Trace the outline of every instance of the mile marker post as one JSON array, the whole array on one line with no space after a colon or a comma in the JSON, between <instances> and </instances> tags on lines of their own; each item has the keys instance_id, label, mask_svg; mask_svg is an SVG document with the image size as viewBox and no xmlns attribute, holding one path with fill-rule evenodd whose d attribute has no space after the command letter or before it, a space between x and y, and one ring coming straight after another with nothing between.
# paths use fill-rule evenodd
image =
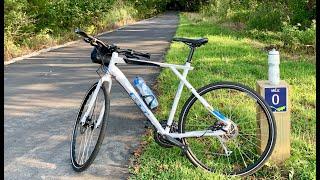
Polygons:
<instances>
[{"instance_id":1,"label":"mile marker post","mask_svg":"<svg viewBox=\"0 0 320 180\"><path fill-rule=\"evenodd\" d=\"M268 75L268 80L259 80L256 85L257 91L266 101L270 107L273 112L275 118L277 129L276 127L277 135L275 147L271 156L270 161L280 164L288 158L290 157L290 114L291 110L290 103L290 85L283 80L280 80L280 73L279 69L280 59L279 52L272 48L268 55L268 62L269 66ZM267 143L268 136L267 135L268 125L265 120L260 120L266 117L261 117L264 113L258 113L262 110L259 108L257 111L257 122L260 129L257 130L258 137L260 140L258 149L262 154L261 149L264 150Z\"/></svg>"}]
</instances>

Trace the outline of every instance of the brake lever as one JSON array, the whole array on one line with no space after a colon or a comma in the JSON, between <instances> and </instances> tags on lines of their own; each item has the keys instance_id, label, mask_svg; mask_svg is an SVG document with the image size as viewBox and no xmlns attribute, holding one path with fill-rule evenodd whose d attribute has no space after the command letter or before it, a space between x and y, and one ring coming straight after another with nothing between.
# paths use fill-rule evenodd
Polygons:
<instances>
[{"instance_id":1,"label":"brake lever","mask_svg":"<svg viewBox=\"0 0 320 180\"><path fill-rule=\"evenodd\" d=\"M124 55L128 58L130 58L141 59L137 56L136 56L130 52L125 52Z\"/></svg>"}]
</instances>

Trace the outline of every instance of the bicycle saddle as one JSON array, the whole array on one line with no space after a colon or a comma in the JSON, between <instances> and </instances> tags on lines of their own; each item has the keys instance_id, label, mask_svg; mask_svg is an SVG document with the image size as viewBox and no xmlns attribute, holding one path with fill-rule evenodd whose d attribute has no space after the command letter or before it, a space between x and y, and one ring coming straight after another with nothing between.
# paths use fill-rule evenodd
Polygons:
<instances>
[{"instance_id":1,"label":"bicycle saddle","mask_svg":"<svg viewBox=\"0 0 320 180\"><path fill-rule=\"evenodd\" d=\"M185 38L181 38L175 37L177 38L173 38L173 42L174 41L182 42L190 46L196 47L200 47L200 46L205 44L209 41L208 40L207 38L191 39Z\"/></svg>"}]
</instances>

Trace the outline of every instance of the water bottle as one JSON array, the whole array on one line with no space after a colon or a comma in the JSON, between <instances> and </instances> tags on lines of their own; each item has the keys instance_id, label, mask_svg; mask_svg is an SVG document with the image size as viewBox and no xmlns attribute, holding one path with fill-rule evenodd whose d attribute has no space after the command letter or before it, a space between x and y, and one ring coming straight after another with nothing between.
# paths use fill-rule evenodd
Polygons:
<instances>
[{"instance_id":1,"label":"water bottle","mask_svg":"<svg viewBox=\"0 0 320 180\"><path fill-rule=\"evenodd\" d=\"M279 68L280 60L279 52L274 49L271 49L273 50L269 52L268 57L268 62L269 66L268 73L268 79L270 84L275 85L279 84L280 80L280 72Z\"/></svg>"},{"instance_id":2,"label":"water bottle","mask_svg":"<svg viewBox=\"0 0 320 180\"><path fill-rule=\"evenodd\" d=\"M135 87L140 91L140 94L144 99L146 103L150 108L151 109L153 109L158 106L158 102L155 95L154 95L152 91L146 84L144 80L140 77L136 77L133 82Z\"/></svg>"}]
</instances>

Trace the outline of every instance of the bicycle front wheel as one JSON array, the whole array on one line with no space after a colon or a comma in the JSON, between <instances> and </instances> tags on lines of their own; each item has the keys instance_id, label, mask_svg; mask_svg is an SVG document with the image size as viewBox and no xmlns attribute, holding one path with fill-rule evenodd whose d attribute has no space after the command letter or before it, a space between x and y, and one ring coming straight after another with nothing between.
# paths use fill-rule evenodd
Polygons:
<instances>
[{"instance_id":1,"label":"bicycle front wheel","mask_svg":"<svg viewBox=\"0 0 320 180\"><path fill-rule=\"evenodd\" d=\"M105 136L106 128L106 123L108 118L110 106L109 94L103 85L100 88L93 106L83 126L80 121L84 115L88 108L91 99L97 86L96 82L89 90L86 95L81 105L74 127L72 135L71 144L71 148L70 153L72 166L74 170L79 172L83 171L89 167L92 163L96 157ZM96 126L99 118L102 118L100 125Z\"/></svg>"},{"instance_id":2,"label":"bicycle front wheel","mask_svg":"<svg viewBox=\"0 0 320 180\"><path fill-rule=\"evenodd\" d=\"M182 142L188 147L187 156L193 164L209 171L227 175L234 175L245 176L253 173L263 166L265 162L271 154L275 145L276 135L276 127L273 114L263 98L250 88L237 83L225 82L208 85L198 90L199 95L206 99L213 108L223 114L233 122L230 131L226 135L220 136L205 136L194 138L182 138ZM219 125L218 121L201 103L193 94L187 101L182 109L178 125L180 133L191 131L205 131L211 129L219 129Z\"/></svg>"}]
</instances>

